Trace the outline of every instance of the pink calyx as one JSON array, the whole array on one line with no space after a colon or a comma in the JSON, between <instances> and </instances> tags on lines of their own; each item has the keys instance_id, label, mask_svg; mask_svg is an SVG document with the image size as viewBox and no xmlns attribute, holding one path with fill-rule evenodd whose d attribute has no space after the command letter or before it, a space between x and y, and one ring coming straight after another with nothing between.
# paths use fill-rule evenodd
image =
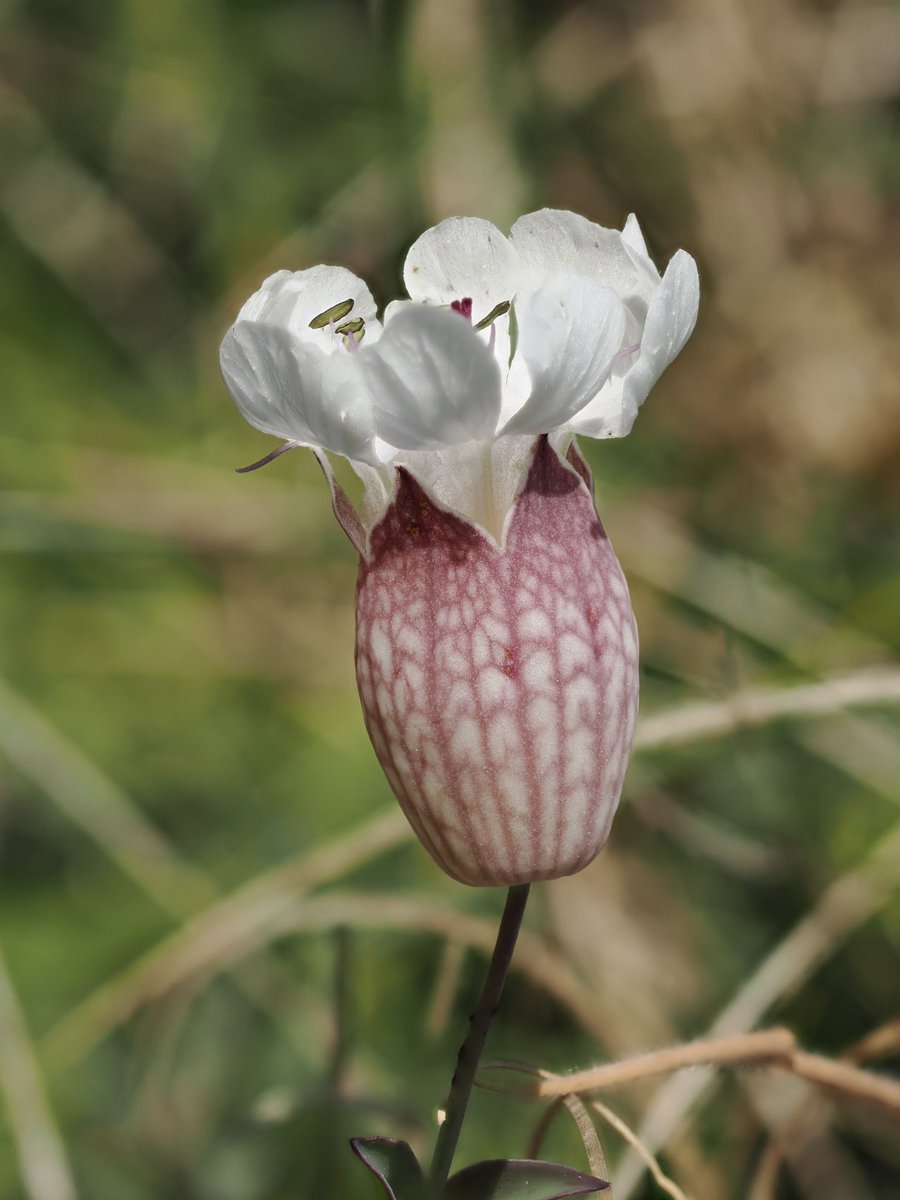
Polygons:
<instances>
[{"instance_id":1,"label":"pink calyx","mask_svg":"<svg viewBox=\"0 0 900 1200\"><path fill-rule=\"evenodd\" d=\"M457 880L474 885L509 885L573 873L588 864L605 842L621 790L636 718L638 684L636 631L625 579L592 504L587 467L574 450L564 463L542 436L500 548L472 523L436 505L408 472L400 470L396 494L384 518L371 532L368 553L361 563L357 597L357 676L366 722L377 756L414 830L440 866Z\"/></svg>"}]
</instances>

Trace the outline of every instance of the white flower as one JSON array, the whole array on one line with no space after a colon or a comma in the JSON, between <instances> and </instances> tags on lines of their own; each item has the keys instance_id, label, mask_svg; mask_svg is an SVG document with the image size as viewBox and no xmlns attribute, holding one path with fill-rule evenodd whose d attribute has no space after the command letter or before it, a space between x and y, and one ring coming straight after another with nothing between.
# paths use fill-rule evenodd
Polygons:
<instances>
[{"instance_id":1,"label":"white flower","mask_svg":"<svg viewBox=\"0 0 900 1200\"><path fill-rule=\"evenodd\" d=\"M688 253L677 251L662 278L650 260L636 219L630 216L621 234L564 211L545 210L519 218L507 238L486 220L452 217L422 235L408 253L403 274L410 300L389 304L382 329L369 289L344 268L320 266L294 273L279 271L244 305L222 345L221 360L225 380L243 414L255 427L296 444L344 455L357 467L367 486L366 524L369 528L386 511L396 465L405 465L434 498L482 525L499 541L535 435L549 432L562 449L576 432L593 437L624 437L654 382L682 348L695 324L699 294L696 267Z\"/></svg>"},{"instance_id":2,"label":"white flower","mask_svg":"<svg viewBox=\"0 0 900 1200\"><path fill-rule=\"evenodd\" d=\"M505 885L556 877L581 869L598 853L608 836L630 754L638 700L637 634L625 579L594 508L589 470L572 443L576 432L605 438L627 434L646 393L692 332L698 306L697 268L685 252L676 253L662 278L650 260L634 217L619 234L569 213L545 211L520 218L507 238L486 221L456 217L425 233L409 251L404 274L410 300L389 304L382 327L366 285L341 267L277 273L245 304L222 346L222 366L229 388L247 420L264 431L315 450L329 479L335 514L360 555L355 666L364 716L379 762L420 840L443 869L465 884ZM334 480L325 451L347 456L366 485L360 515Z\"/></svg>"}]
</instances>

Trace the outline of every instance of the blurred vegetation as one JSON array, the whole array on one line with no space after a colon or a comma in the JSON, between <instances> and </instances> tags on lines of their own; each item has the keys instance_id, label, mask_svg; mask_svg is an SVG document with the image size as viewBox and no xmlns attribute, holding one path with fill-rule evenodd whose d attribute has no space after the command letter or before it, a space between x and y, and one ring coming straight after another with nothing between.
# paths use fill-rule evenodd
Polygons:
<instances>
[{"instance_id":1,"label":"blurred vegetation","mask_svg":"<svg viewBox=\"0 0 900 1200\"><path fill-rule=\"evenodd\" d=\"M93 1200L290 1200L370 1194L345 1138L380 1131L428 1146L501 899L453 886L406 837L363 730L352 674L354 565L312 458L295 454L244 480L231 471L271 448L238 417L217 374L217 343L243 299L271 269L341 262L371 281L381 301L399 294L402 254L422 228L451 213L477 213L505 226L521 212L551 204L618 226L634 208L660 265L681 245L699 259L704 298L699 329L624 441L589 447L602 516L631 581L642 636L644 718L752 688L798 687L888 664L898 651L900 116L900 8L890 0L612 0L590 3L303 0L7 1L0 8L0 360L3 379L0 620L0 1020L3 1024L0 1198L74 1200L52 1133L58 1127L78 1197ZM751 1022L788 1022L806 1045L836 1055L896 1015L900 996L900 766L896 714L886 702L846 710L824 684L821 711L638 752L609 849L581 877L538 888L525 924L555 956L552 970L523 948L489 1052L563 1070L702 1034L737 999ZM879 1200L899 1194L900 1139L880 1115L843 1104L798 1131L794 1110L820 1111L780 1075L761 1072L723 1077L714 1101L693 1104L660 1159L693 1200L747 1196L770 1132L788 1137L792 1162L763 1197ZM540 1111L531 1101L478 1094L459 1160L522 1152ZM559 1118L546 1150L583 1167L578 1136ZM617 1092L616 1111L639 1126L654 1089ZM617 1198L661 1194L625 1164ZM29 1072L28 1042L40 1066L47 1105ZM566 971L578 982L581 1008L565 1001ZM622 1143L603 1133L612 1164Z\"/></svg>"}]
</instances>

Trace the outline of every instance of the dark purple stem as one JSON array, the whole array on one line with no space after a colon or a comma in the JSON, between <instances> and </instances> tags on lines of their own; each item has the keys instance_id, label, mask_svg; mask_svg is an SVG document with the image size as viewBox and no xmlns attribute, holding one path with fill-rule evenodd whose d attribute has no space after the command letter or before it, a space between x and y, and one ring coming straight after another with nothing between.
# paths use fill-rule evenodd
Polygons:
<instances>
[{"instance_id":1,"label":"dark purple stem","mask_svg":"<svg viewBox=\"0 0 900 1200\"><path fill-rule=\"evenodd\" d=\"M489 1026L498 1007L518 936L531 884L522 884L510 888L498 931L496 942L478 1006L470 1019L469 1029L460 1049L456 1067L445 1108L445 1119L440 1127L429 1174L428 1189L429 1200L435 1200L442 1195L448 1177Z\"/></svg>"}]
</instances>

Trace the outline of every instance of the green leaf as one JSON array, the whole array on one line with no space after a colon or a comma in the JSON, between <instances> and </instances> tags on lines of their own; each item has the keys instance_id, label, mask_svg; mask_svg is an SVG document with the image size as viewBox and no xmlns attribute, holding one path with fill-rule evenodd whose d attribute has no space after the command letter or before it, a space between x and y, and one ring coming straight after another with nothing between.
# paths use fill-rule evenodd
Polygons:
<instances>
[{"instance_id":1,"label":"green leaf","mask_svg":"<svg viewBox=\"0 0 900 1200\"><path fill-rule=\"evenodd\" d=\"M386 1200L422 1200L424 1193L424 1180L420 1166L411 1148L407 1143L383 1137L351 1138L350 1145L356 1155L378 1180L384 1191Z\"/></svg>"},{"instance_id":2,"label":"green leaf","mask_svg":"<svg viewBox=\"0 0 900 1200\"><path fill-rule=\"evenodd\" d=\"M608 1188L608 1182L560 1164L531 1160L488 1160L468 1167L453 1175L448 1182L443 1200L562 1200L562 1198L584 1196Z\"/></svg>"}]
</instances>

